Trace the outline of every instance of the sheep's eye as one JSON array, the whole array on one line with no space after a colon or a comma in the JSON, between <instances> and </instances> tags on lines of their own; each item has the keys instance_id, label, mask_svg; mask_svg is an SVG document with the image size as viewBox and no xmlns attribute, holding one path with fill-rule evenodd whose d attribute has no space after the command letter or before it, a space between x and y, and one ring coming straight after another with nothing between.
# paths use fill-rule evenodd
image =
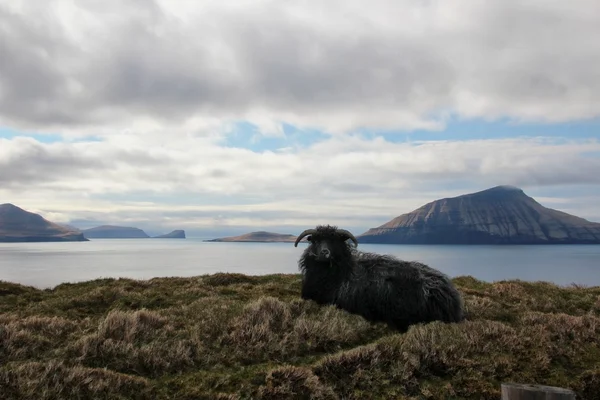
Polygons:
<instances>
[{"instance_id":1,"label":"sheep's eye","mask_svg":"<svg viewBox=\"0 0 600 400\"><path fill-rule=\"evenodd\" d=\"M307 238L307 242L308 240L310 242L312 239L311 235L310 237L309 235Z\"/></svg>"}]
</instances>

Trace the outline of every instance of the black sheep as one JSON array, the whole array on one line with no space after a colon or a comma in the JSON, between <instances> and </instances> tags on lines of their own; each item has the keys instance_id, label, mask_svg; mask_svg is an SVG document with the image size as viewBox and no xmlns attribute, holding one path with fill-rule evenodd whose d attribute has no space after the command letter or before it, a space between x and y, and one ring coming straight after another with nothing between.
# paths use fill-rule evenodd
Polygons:
<instances>
[{"instance_id":1,"label":"black sheep","mask_svg":"<svg viewBox=\"0 0 600 400\"><path fill-rule=\"evenodd\" d=\"M303 231L296 239L295 248L305 236L309 242L298 263L303 276L301 297L322 304L332 304L349 312L360 315L372 322L383 322L400 331L406 331L410 325L438 320L446 322L458 322L464 319L463 304L460 294L446 275L421 263L404 261L391 256L362 252L355 249L358 244L357 239L348 231L327 225ZM355 243L354 247L348 244L347 239Z\"/></svg>"}]
</instances>

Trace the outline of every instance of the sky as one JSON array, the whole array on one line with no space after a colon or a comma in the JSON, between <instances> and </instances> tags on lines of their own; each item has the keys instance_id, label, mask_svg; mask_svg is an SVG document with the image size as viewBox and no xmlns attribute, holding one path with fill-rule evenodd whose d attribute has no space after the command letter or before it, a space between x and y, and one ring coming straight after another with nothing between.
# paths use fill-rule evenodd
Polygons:
<instances>
[{"instance_id":1,"label":"sky","mask_svg":"<svg viewBox=\"0 0 600 400\"><path fill-rule=\"evenodd\" d=\"M360 233L431 201L503 185L515 185L544 205L600 223L600 2L596 0L407 0L203 1L181 0L47 0L43 2L14 0L0 2L0 203L12 203L56 222L87 228L102 224L137 226L153 233L185 228L189 235L219 235L264 230L295 234L321 223L330 223Z\"/></svg>"}]
</instances>

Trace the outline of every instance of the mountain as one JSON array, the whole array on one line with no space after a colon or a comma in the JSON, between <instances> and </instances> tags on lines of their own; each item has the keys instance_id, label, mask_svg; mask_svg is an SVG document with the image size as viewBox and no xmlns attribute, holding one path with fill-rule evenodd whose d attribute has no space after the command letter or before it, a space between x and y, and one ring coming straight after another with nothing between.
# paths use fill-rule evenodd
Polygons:
<instances>
[{"instance_id":1,"label":"mountain","mask_svg":"<svg viewBox=\"0 0 600 400\"><path fill-rule=\"evenodd\" d=\"M146 234L143 230L133 227L129 227L106 225L100 226L88 229L82 230L83 234L86 238L113 238L111 239L120 238L149 238L150 236Z\"/></svg>"},{"instance_id":2,"label":"mountain","mask_svg":"<svg viewBox=\"0 0 600 400\"><path fill-rule=\"evenodd\" d=\"M40 215L26 211L12 204L0 204L0 242L47 242L70 241L88 241L81 232L76 231L51 222L45 219Z\"/></svg>"},{"instance_id":3,"label":"mountain","mask_svg":"<svg viewBox=\"0 0 600 400\"><path fill-rule=\"evenodd\" d=\"M227 237L208 240L205 240L205 242L290 242L292 243L296 241L297 236L290 234L282 234L263 231L258 231L245 234L238 236Z\"/></svg>"},{"instance_id":4,"label":"mountain","mask_svg":"<svg viewBox=\"0 0 600 400\"><path fill-rule=\"evenodd\" d=\"M527 195L519 188L508 186L497 186L480 192L433 201L411 212L400 216L378 227L369 230L358 237L360 243L416 244L600 244L600 223L596 223L559 211L545 207Z\"/></svg>"},{"instance_id":5,"label":"mountain","mask_svg":"<svg viewBox=\"0 0 600 400\"><path fill-rule=\"evenodd\" d=\"M183 230L175 230L167 234L156 236L152 237L155 238L169 238L180 239L184 239L186 238L185 231Z\"/></svg>"}]
</instances>

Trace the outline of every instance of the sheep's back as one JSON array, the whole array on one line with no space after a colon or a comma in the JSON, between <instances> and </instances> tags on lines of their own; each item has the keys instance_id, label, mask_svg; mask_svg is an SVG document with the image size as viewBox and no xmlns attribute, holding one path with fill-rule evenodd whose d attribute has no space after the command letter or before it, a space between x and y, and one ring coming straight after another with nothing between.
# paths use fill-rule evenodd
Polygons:
<instances>
[{"instance_id":1,"label":"sheep's back","mask_svg":"<svg viewBox=\"0 0 600 400\"><path fill-rule=\"evenodd\" d=\"M460 295L448 276L437 270L421 263L401 260L391 256L378 256L367 253L357 257L357 273L355 277L355 287L357 291L372 290L380 293L380 297L366 296L368 300L385 302L389 307L402 309L407 318L426 319L430 317L447 321L460 321L463 317L462 300Z\"/></svg>"}]
</instances>

